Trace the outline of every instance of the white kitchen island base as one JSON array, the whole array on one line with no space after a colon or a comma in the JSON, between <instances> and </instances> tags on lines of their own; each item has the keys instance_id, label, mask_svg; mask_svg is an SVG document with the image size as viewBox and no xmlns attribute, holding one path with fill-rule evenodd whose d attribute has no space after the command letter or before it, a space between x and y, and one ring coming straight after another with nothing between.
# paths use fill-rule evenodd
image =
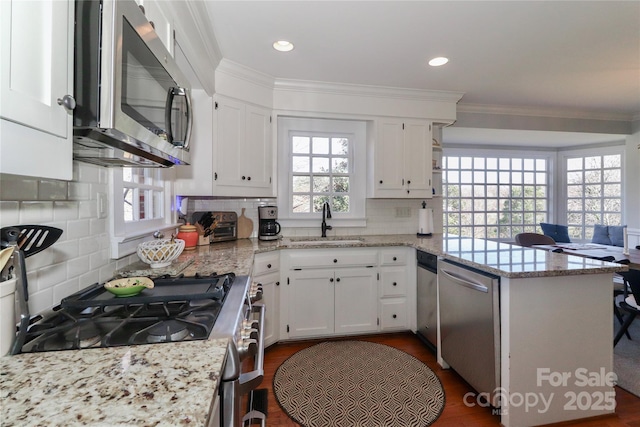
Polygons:
<instances>
[{"instance_id":1,"label":"white kitchen island base","mask_svg":"<svg viewBox=\"0 0 640 427\"><path fill-rule=\"evenodd\" d=\"M540 425L613 413L615 409L615 376L613 372L612 273L546 277L520 278L501 278L501 382L502 391L501 423L507 427Z\"/></svg>"}]
</instances>

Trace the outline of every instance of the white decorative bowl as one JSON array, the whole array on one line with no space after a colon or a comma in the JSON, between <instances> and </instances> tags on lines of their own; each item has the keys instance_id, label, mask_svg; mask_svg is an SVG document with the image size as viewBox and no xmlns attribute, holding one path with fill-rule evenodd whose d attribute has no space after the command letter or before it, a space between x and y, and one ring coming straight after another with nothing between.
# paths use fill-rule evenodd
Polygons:
<instances>
[{"instance_id":1,"label":"white decorative bowl","mask_svg":"<svg viewBox=\"0 0 640 427\"><path fill-rule=\"evenodd\" d=\"M181 239L174 239L172 242L171 239L157 239L150 241L144 242L138 245L137 252L140 259L145 263L150 264L151 268L160 268L168 266L181 254L185 246L185 241Z\"/></svg>"}]
</instances>

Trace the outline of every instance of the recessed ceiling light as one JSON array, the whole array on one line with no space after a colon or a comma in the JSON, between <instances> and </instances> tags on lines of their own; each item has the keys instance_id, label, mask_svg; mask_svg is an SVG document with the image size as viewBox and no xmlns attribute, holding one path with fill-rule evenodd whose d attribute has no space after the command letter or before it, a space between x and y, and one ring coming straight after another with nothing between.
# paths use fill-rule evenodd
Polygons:
<instances>
[{"instance_id":1,"label":"recessed ceiling light","mask_svg":"<svg viewBox=\"0 0 640 427\"><path fill-rule=\"evenodd\" d=\"M275 49L279 51L286 52L291 51L294 47L294 46L291 42L283 40L281 40L273 43L274 50Z\"/></svg>"},{"instance_id":2,"label":"recessed ceiling light","mask_svg":"<svg viewBox=\"0 0 640 427\"><path fill-rule=\"evenodd\" d=\"M448 58L444 57L437 57L432 59L428 62L430 66L440 66L446 64L449 60Z\"/></svg>"}]
</instances>

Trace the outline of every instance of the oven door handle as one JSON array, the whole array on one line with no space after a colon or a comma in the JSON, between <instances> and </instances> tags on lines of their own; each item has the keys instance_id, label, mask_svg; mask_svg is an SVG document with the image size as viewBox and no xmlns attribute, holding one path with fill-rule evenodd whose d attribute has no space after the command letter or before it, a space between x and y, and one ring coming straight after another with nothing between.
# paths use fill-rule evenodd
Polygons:
<instances>
[{"instance_id":1,"label":"oven door handle","mask_svg":"<svg viewBox=\"0 0 640 427\"><path fill-rule=\"evenodd\" d=\"M262 382L264 375L264 331L266 306L262 303L254 303L251 309L255 312L259 312L259 335L258 350L255 359L254 370L246 373L242 373L239 378L239 382L240 394L243 395L257 388Z\"/></svg>"}]
</instances>

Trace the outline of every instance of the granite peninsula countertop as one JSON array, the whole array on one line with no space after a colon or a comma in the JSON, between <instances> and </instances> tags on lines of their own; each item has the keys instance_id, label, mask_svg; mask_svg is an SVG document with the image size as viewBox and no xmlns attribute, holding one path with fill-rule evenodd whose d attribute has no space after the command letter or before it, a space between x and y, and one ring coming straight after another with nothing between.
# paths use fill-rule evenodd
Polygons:
<instances>
[{"instance_id":1,"label":"granite peninsula countertop","mask_svg":"<svg viewBox=\"0 0 640 427\"><path fill-rule=\"evenodd\" d=\"M347 236L335 239L327 239L327 244L308 244L314 240L322 241L322 238L308 238L294 237L281 239L278 244L278 249L323 248L358 247L409 246L477 269L507 278L524 278L609 273L626 270L629 268L619 264L530 248L487 240L438 234L426 237L419 237L415 235L393 235ZM341 239L348 240L348 244L340 245L335 242ZM257 252L269 250L260 248Z\"/></svg>"}]
</instances>

